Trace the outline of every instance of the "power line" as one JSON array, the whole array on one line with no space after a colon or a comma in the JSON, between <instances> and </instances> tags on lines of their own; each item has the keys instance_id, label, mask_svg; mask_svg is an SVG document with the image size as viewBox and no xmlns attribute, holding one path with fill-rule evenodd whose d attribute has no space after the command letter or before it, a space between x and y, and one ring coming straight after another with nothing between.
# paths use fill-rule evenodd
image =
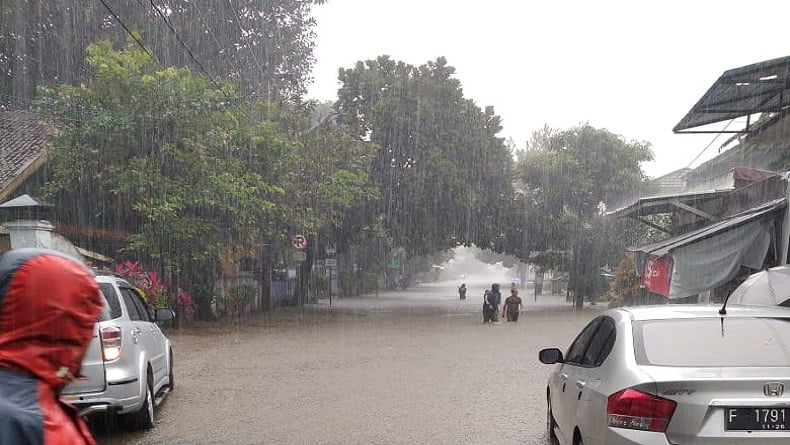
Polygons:
<instances>
[{"instance_id":1,"label":"power line","mask_svg":"<svg viewBox=\"0 0 790 445\"><path fill-rule=\"evenodd\" d=\"M152 60L156 60L154 55L139 39L126 25L120 18L110 7L104 0L100 0L103 5L118 22L126 32L130 36L131 36L136 43L150 56Z\"/></svg>"},{"instance_id":2,"label":"power line","mask_svg":"<svg viewBox=\"0 0 790 445\"><path fill-rule=\"evenodd\" d=\"M227 54L224 50L221 43L216 36L209 23L204 16L200 18L206 31L212 38L217 47L220 58L224 58L229 65L233 63L233 61ZM240 71L238 73L239 81L243 80L243 76Z\"/></svg>"},{"instance_id":3,"label":"power line","mask_svg":"<svg viewBox=\"0 0 790 445\"><path fill-rule=\"evenodd\" d=\"M194 62L207 77L208 79L230 102L234 102L236 98L232 97L211 75L197 58L189 47L183 40L169 19L163 12L154 2L154 0L150 0L151 5L166 24L179 43L187 52L190 57ZM242 109L242 113L247 117L250 117L246 111Z\"/></svg>"},{"instance_id":4,"label":"power line","mask_svg":"<svg viewBox=\"0 0 790 445\"><path fill-rule=\"evenodd\" d=\"M194 62L208 78L219 90L224 91L221 86L208 72L196 57L192 51L182 39L170 21L161 10L154 2L154 0L150 0L150 4L164 21L179 43L183 47Z\"/></svg>"},{"instance_id":5,"label":"power line","mask_svg":"<svg viewBox=\"0 0 790 445\"><path fill-rule=\"evenodd\" d=\"M700 158L705 151L713 145L713 144L734 121L734 117L709 143L703 148L701 152L697 154L693 160L687 164L686 168L690 168L690 166Z\"/></svg>"},{"instance_id":6,"label":"power line","mask_svg":"<svg viewBox=\"0 0 790 445\"><path fill-rule=\"evenodd\" d=\"M186 51L189 56L193 61L206 76L211 83L230 101L233 102L234 98L230 96L220 84L211 75L197 58L187 44L183 40L171 22L161 9L154 2L154 0L149 0L152 7L163 20L178 42ZM105 2L105 0L100 0L105 7L121 25L124 29L151 58L154 62L159 63L154 54L147 48L143 44L128 28L120 18ZM144 7L143 0L137 0L141 7Z\"/></svg>"},{"instance_id":7,"label":"power line","mask_svg":"<svg viewBox=\"0 0 790 445\"><path fill-rule=\"evenodd\" d=\"M183 40L169 19L165 14L160 7L155 4L153 0L149 0L151 5L159 16L161 17L180 45L184 48L191 59L206 76L211 83L229 100L232 102L236 99L231 97L219 83L211 75L197 58L189 47ZM161 64L149 48L147 48L136 34L132 32L126 24L110 6L105 0L100 0L101 3L130 37L134 40L136 44L148 54L152 61L161 66ZM91 120L74 119L60 118L63 120L68 120L88 122L98 122ZM254 51L250 48L254 59L259 68L261 68L260 62L258 61ZM14 111L24 112L36 115L41 115L31 111L18 109ZM139 5L144 7L143 0L138 0ZM240 20L238 13L234 8L237 20ZM237 25L243 33L240 23L237 22ZM212 37L217 41L212 31Z\"/></svg>"}]
</instances>

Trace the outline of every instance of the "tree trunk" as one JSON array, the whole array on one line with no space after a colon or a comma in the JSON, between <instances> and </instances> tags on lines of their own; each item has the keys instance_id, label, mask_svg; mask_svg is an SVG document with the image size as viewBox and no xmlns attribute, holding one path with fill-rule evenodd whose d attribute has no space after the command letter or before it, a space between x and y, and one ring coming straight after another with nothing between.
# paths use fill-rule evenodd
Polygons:
<instances>
[{"instance_id":1,"label":"tree trunk","mask_svg":"<svg viewBox=\"0 0 790 445\"><path fill-rule=\"evenodd\" d=\"M271 261L272 255L270 254L271 246L265 245L261 247L260 260L260 267L258 273L258 282L260 283L261 303L261 310L268 312L272 310L272 294L271 290L272 286L272 281L273 262Z\"/></svg>"},{"instance_id":2,"label":"tree trunk","mask_svg":"<svg viewBox=\"0 0 790 445\"><path fill-rule=\"evenodd\" d=\"M193 295L197 304L196 316L198 320L212 321L216 318L212 307L214 300L215 287L217 274L216 267L217 262L210 259L205 261L197 261L189 264L187 273L185 273L186 281L182 280L181 282L189 285Z\"/></svg>"}]
</instances>

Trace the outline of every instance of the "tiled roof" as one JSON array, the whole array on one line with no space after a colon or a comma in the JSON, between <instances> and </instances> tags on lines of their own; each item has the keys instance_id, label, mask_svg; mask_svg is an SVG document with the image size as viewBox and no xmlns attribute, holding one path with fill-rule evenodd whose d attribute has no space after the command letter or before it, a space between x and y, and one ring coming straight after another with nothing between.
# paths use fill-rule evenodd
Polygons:
<instances>
[{"instance_id":1,"label":"tiled roof","mask_svg":"<svg viewBox=\"0 0 790 445\"><path fill-rule=\"evenodd\" d=\"M651 182L659 188L658 194L673 194L681 192L684 188L686 184L688 176L693 169L687 168L683 168L669 173L657 178L651 180Z\"/></svg>"},{"instance_id":2,"label":"tiled roof","mask_svg":"<svg viewBox=\"0 0 790 445\"><path fill-rule=\"evenodd\" d=\"M47 142L57 133L55 129L44 124L35 115L22 112L8 112L0 111L0 197L6 198L13 192L12 188L16 187L40 165L40 160L45 158Z\"/></svg>"}]
</instances>

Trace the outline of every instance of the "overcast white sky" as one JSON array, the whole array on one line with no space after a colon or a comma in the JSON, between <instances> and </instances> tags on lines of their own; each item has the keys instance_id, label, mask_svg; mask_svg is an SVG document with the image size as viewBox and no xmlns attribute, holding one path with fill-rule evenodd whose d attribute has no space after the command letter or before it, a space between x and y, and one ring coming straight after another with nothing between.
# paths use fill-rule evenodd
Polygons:
<instances>
[{"instance_id":1,"label":"overcast white sky","mask_svg":"<svg viewBox=\"0 0 790 445\"><path fill-rule=\"evenodd\" d=\"M532 133L546 124L563 130L585 121L598 128L605 128L626 138L652 142L656 160L642 167L653 178L689 165L716 135L673 134L671 130L725 70L790 55L790 0L663 0L659 1L573 0L332 0L313 9L317 21L314 80L308 96L323 100L335 100L338 86L337 69L384 54L417 66L443 55L455 69L466 97L474 100L481 108L491 104L503 119L502 137L512 137L521 149ZM721 136L691 167L716 155L726 136Z\"/></svg>"}]
</instances>

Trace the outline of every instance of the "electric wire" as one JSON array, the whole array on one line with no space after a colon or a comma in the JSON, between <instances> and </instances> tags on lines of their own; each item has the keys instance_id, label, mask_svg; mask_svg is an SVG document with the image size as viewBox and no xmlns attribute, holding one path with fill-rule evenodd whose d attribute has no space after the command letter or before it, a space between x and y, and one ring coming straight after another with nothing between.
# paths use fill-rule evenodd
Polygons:
<instances>
[{"instance_id":1,"label":"electric wire","mask_svg":"<svg viewBox=\"0 0 790 445\"><path fill-rule=\"evenodd\" d=\"M192 51L180 36L172 23L158 6L154 2L154 0L150 0L150 3L157 13L164 21L179 43L186 51L189 56L206 76L207 76L210 82L232 103L236 102L236 98L232 97L208 72L202 63L197 58ZM244 116L250 119L251 117L248 112L242 107L240 110Z\"/></svg>"},{"instance_id":2,"label":"electric wire","mask_svg":"<svg viewBox=\"0 0 790 445\"><path fill-rule=\"evenodd\" d=\"M205 74L210 82L231 101L235 101L233 97L229 96L228 92L215 80L181 37L168 17L157 4L152 0L148 0L155 12L160 16L176 39L199 69ZM105 0L100 0L101 3L123 29L146 54L156 63L161 65L157 58L152 52L127 25ZM56 117L47 113L38 113L34 111L8 107L6 106L6 110L38 116ZM78 122L91 122L98 123L98 120L91 119L67 118L63 116L57 116L60 120ZM248 46L252 58L259 70L263 70L263 67L255 52L252 47ZM237 9L231 8L236 18L236 25L242 34L245 32L241 24L241 18ZM204 23L215 42L218 43L217 39L204 20ZM92 118L97 118L99 113L92 113L83 111L84 114L93 114ZM137 0L141 7L145 6L143 0ZM228 0L228 4L232 6L232 2Z\"/></svg>"},{"instance_id":3,"label":"electric wire","mask_svg":"<svg viewBox=\"0 0 790 445\"><path fill-rule=\"evenodd\" d=\"M689 162L685 167L688 168L702 156L709 147L713 145L713 144L734 121L734 117L721 131L723 132L717 134L693 159L693 160Z\"/></svg>"},{"instance_id":4,"label":"electric wire","mask_svg":"<svg viewBox=\"0 0 790 445\"><path fill-rule=\"evenodd\" d=\"M222 87L208 72L200 61L196 57L190 48L183 40L170 21L164 14L160 8L154 3L154 0L150 0L151 5L163 20L179 43L186 51L189 56L200 69L219 90L224 91Z\"/></svg>"},{"instance_id":5,"label":"electric wire","mask_svg":"<svg viewBox=\"0 0 790 445\"><path fill-rule=\"evenodd\" d=\"M104 0L100 0L100 1L108 11L116 20L122 27L129 36L150 56L152 60L156 60L154 55L139 39L126 25L120 18Z\"/></svg>"}]
</instances>

